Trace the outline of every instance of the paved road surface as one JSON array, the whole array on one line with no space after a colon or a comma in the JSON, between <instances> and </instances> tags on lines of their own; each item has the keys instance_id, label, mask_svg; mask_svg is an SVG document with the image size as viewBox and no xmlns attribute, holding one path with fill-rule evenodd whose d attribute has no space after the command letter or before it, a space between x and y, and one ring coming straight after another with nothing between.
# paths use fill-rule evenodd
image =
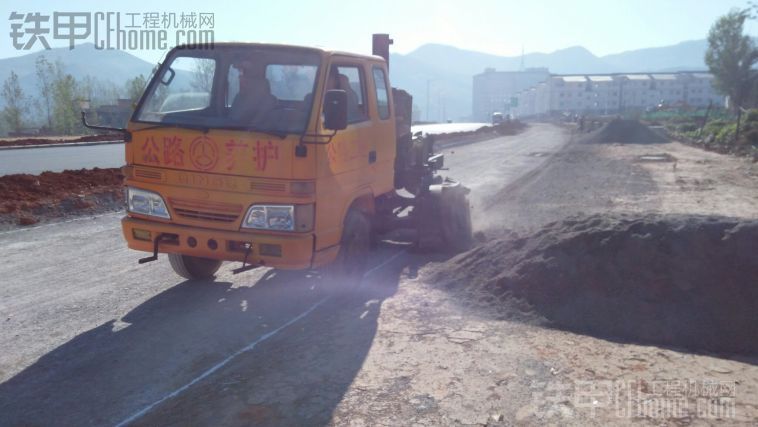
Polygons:
<instances>
[{"instance_id":1,"label":"paved road surface","mask_svg":"<svg viewBox=\"0 0 758 427\"><path fill-rule=\"evenodd\" d=\"M461 132L471 132L486 126L492 126L488 123L433 123L435 124L414 125L411 129L414 134L419 131L430 134L437 134Z\"/></svg>"},{"instance_id":2,"label":"paved road surface","mask_svg":"<svg viewBox=\"0 0 758 427\"><path fill-rule=\"evenodd\" d=\"M351 297L329 294L315 275L262 269L234 276L230 272L232 265L224 265L215 283L183 281L172 272L165 257L144 266L135 262L142 254L126 249L119 228L120 213L0 234L0 246L4 259L0 266L0 412L0 425L107 425L151 423L164 412L182 416L170 410L189 393L200 393L204 402L223 397L205 389L210 383L225 389L243 381L255 380L246 415L250 419L229 423L247 425L266 415L256 402L275 402L284 411L277 422L293 425L325 423L370 353L383 301L391 299L401 284L400 271L417 268L418 256L411 256L404 245L384 242L370 260L371 269L364 278L361 292ZM557 151L567 141L564 131L548 125L535 125L522 135L504 137L446 150L449 173L471 186L474 204L492 192L539 166L547 157L533 154ZM210 405L220 411L223 405Z\"/></svg>"},{"instance_id":3,"label":"paved road surface","mask_svg":"<svg viewBox=\"0 0 758 427\"><path fill-rule=\"evenodd\" d=\"M52 147L29 149L0 150L0 175L4 175L21 173L38 174L45 171L59 172L68 169L77 169L98 167L102 168L121 167L124 163L124 144L106 144L100 145L69 147Z\"/></svg>"},{"instance_id":4,"label":"paved road surface","mask_svg":"<svg viewBox=\"0 0 758 427\"><path fill-rule=\"evenodd\" d=\"M77 169L98 167L102 168L121 167L124 163L123 144L100 145L69 147L53 147L30 149L0 150L0 175L16 174L21 173L38 174L45 171L59 172L68 169ZM484 123L442 123L440 124L419 125L413 127L414 132L421 131L434 134L472 131L489 124Z\"/></svg>"}]
</instances>

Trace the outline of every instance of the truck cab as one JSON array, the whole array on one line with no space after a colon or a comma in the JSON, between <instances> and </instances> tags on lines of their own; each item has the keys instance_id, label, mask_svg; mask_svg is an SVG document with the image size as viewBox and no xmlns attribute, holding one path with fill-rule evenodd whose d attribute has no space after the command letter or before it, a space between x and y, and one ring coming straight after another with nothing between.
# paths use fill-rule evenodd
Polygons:
<instances>
[{"instance_id":1,"label":"truck cab","mask_svg":"<svg viewBox=\"0 0 758 427\"><path fill-rule=\"evenodd\" d=\"M154 253L139 262L154 261L160 251L168 254L175 271L186 278L211 278L223 261L240 261L244 265L235 272L264 265L284 269L309 269L328 265L349 251L365 252L368 246L368 235L378 228L377 211L387 211L386 200L396 200L397 174L398 125L386 60L379 56L360 55L305 47L254 43L217 43L211 48L199 49L183 46L171 50L153 75L126 128L125 177L127 212L121 223L129 248ZM403 135L406 149L411 136ZM359 263L359 254L347 263ZM410 129L409 119L402 127Z\"/></svg>"}]
</instances>

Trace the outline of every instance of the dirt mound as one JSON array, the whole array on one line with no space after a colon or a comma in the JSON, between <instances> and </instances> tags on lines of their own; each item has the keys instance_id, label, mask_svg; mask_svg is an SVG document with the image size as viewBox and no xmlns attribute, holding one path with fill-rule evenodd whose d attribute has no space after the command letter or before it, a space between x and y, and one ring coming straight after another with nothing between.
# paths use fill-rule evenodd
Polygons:
<instances>
[{"instance_id":1,"label":"dirt mound","mask_svg":"<svg viewBox=\"0 0 758 427\"><path fill-rule=\"evenodd\" d=\"M721 217L651 216L636 217L595 215L552 223L533 235L523 237L513 236L494 239L437 267L431 274L434 280L448 287L461 289L481 299L488 299L507 306L513 297L524 300L559 327L615 340L639 342L721 352L758 353L755 329L758 324L758 252L754 249L758 236L758 222Z\"/></svg>"},{"instance_id":2,"label":"dirt mound","mask_svg":"<svg viewBox=\"0 0 758 427\"><path fill-rule=\"evenodd\" d=\"M4 195L0 203L0 223L16 223L20 225L30 225L38 222L40 218L59 217L75 212L92 213L112 209L120 204L123 197L121 189L123 178L119 169L114 168L106 169L95 168L93 169L69 170L62 172L45 172L39 175L20 174L0 176L0 194Z\"/></svg>"},{"instance_id":3,"label":"dirt mound","mask_svg":"<svg viewBox=\"0 0 758 427\"><path fill-rule=\"evenodd\" d=\"M588 134L579 141L585 143L614 143L637 144L662 143L669 142L666 137L652 130L648 127L636 120L614 119L600 128Z\"/></svg>"}]
</instances>

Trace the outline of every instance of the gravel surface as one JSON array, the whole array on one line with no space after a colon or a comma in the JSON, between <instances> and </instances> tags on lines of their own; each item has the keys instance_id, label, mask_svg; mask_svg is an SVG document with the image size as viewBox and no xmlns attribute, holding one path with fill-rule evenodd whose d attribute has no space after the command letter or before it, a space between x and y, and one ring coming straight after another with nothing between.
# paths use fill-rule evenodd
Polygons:
<instances>
[{"instance_id":1,"label":"gravel surface","mask_svg":"<svg viewBox=\"0 0 758 427\"><path fill-rule=\"evenodd\" d=\"M116 214L0 234L5 263L1 265L0 348L0 425L113 425L126 420L135 425L611 425L663 425L754 424L758 418L758 360L754 357L656 345L611 331L554 328L548 311L515 297L498 303L479 281L471 281L478 294L465 293L466 285L444 286L434 275L457 262L413 253L399 242L383 242L369 260L372 267L359 292L351 296L325 294L317 276L260 269L234 277L224 265L216 283L180 281L164 261L138 266L135 259L142 255L124 248ZM758 216L758 179L752 164L674 143L626 144L568 143L572 130L535 123L524 134L445 148L450 174L468 184L482 251L523 238L526 244L480 268L501 265L504 273L529 265L527 255L563 248L560 244L600 246L603 231L612 236L607 244L620 249L629 241L613 231L635 225L649 231L672 222L691 232L699 226L680 214L726 217L712 238ZM597 230L571 236L563 222L578 215L573 226L580 229L600 217ZM680 242L685 235L666 227L665 241ZM574 254L564 249L553 257L567 264ZM537 254L534 273L551 262ZM653 267L648 277L665 277L668 272ZM634 260L620 260L617 268L632 268ZM453 274L468 274L463 265ZM541 231L547 239L533 239Z\"/></svg>"}]
</instances>

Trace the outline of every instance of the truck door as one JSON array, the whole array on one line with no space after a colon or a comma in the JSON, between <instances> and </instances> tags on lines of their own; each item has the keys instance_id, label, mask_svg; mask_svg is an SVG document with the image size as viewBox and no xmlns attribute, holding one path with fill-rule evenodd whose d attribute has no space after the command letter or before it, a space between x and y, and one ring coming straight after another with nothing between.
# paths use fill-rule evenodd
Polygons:
<instances>
[{"instance_id":1,"label":"truck door","mask_svg":"<svg viewBox=\"0 0 758 427\"><path fill-rule=\"evenodd\" d=\"M374 179L368 167L374 160L369 153L374 150L372 138L372 123L369 113L367 98L367 89L365 72L361 64L346 62L339 62L331 65L327 78L326 89L341 89L347 92L348 125L346 129L338 132L327 146L327 152L331 173L338 176L343 188L347 190L367 185Z\"/></svg>"},{"instance_id":2,"label":"truck door","mask_svg":"<svg viewBox=\"0 0 758 427\"><path fill-rule=\"evenodd\" d=\"M369 103L372 107L372 113L374 126L371 138L372 146L369 153L373 161L370 167L374 176L373 188L376 194L382 194L393 189L394 185L394 172L396 152L396 140L395 123L393 119L394 111L391 110L390 93L390 88L384 64L374 64L369 67L371 78L369 94Z\"/></svg>"}]
</instances>

